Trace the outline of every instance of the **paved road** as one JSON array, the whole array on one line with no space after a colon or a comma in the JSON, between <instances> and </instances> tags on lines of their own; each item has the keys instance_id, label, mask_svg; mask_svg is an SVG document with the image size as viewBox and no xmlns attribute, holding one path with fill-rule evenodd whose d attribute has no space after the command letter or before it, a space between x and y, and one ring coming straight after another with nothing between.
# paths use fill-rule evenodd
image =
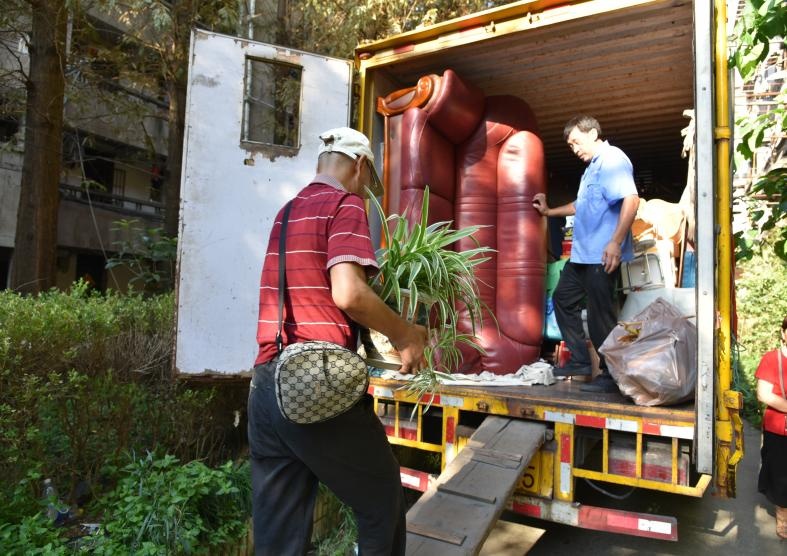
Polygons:
<instances>
[{"instance_id":1,"label":"paved road","mask_svg":"<svg viewBox=\"0 0 787 556\"><path fill-rule=\"evenodd\" d=\"M731 500L719 499L708 493L701 499L638 491L624 502L621 507L632 506L631 509L664 515L671 515L677 517L679 539L677 543L592 531L525 518L513 517L521 523L546 530L528 554L534 556L573 556L585 554L618 556L629 555L661 555L700 556L708 554L715 556L787 556L787 541L780 542L776 535L772 505L756 490L759 461L760 432L747 424L745 432L746 455L738 470L738 487L737 498ZM608 506L612 505L607 497L587 503Z\"/></svg>"}]
</instances>

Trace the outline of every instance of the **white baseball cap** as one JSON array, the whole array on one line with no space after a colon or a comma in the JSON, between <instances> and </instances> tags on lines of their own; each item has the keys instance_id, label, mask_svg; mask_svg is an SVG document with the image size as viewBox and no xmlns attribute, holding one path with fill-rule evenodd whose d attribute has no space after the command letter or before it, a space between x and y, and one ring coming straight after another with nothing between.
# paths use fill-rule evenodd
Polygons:
<instances>
[{"instance_id":1,"label":"white baseball cap","mask_svg":"<svg viewBox=\"0 0 787 556\"><path fill-rule=\"evenodd\" d=\"M374 196L378 197L383 195L384 189L381 181L376 171L374 164L374 156L370 147L369 141L365 135L358 131L348 127L342 127L329 130L320 134L321 143L319 148L318 155L327 152L338 152L346 155L355 160L362 155L366 156L367 161L371 175L372 183L368 186Z\"/></svg>"}]
</instances>

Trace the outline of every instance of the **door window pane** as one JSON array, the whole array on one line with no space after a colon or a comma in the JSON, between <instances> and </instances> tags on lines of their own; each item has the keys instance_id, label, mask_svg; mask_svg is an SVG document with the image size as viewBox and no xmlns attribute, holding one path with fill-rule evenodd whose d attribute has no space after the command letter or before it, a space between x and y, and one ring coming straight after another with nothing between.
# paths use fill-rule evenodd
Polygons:
<instances>
[{"instance_id":1,"label":"door window pane","mask_svg":"<svg viewBox=\"0 0 787 556\"><path fill-rule=\"evenodd\" d=\"M299 110L301 94L301 79L302 67L266 60L247 58L245 73L244 117L242 141L298 148L299 144Z\"/></svg>"}]
</instances>

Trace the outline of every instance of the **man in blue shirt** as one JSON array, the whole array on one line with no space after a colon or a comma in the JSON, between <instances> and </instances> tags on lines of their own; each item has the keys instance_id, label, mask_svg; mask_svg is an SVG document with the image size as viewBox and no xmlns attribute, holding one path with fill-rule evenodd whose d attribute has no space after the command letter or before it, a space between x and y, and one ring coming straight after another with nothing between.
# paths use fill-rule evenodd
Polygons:
<instances>
[{"instance_id":1,"label":"man in blue shirt","mask_svg":"<svg viewBox=\"0 0 787 556\"><path fill-rule=\"evenodd\" d=\"M565 366L554 369L555 376L590 376L592 372L591 361L584 334L581 310L586 302L588 328L593 346L598 349L616 324L618 308L616 293L620 263L631 260L633 253L630 229L636 215L639 199L634 181L632 164L623 152L602 139L601 126L595 118L583 115L571 119L564 128L564 137L575 155L587 164L575 201L555 208L548 208L545 195L541 193L534 196L533 205L543 216L574 216L573 240L570 260L563 269L553 297L557 322L572 357ZM580 387L582 391L610 393L619 391L602 357L601 364L602 373L591 382Z\"/></svg>"}]
</instances>

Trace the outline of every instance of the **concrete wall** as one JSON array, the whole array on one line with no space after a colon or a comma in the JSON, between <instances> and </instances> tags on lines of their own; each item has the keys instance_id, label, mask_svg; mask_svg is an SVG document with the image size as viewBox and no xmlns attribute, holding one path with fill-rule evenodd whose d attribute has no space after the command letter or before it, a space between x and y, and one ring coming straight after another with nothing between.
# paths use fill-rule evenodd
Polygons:
<instances>
[{"instance_id":1,"label":"concrete wall","mask_svg":"<svg viewBox=\"0 0 787 556\"><path fill-rule=\"evenodd\" d=\"M94 91L88 88L71 97L65 108L65 120L68 127L76 128L92 134L146 150L148 146L147 137L151 139L157 154L165 155L168 129L166 121L166 112L158 106L133 97L123 92L110 93L99 89Z\"/></svg>"},{"instance_id":2,"label":"concrete wall","mask_svg":"<svg viewBox=\"0 0 787 556\"><path fill-rule=\"evenodd\" d=\"M149 168L145 169L138 167L134 167L123 164L117 166L124 170L126 175L125 191L124 195L130 198L147 200L150 199L150 191L151 177Z\"/></svg>"},{"instance_id":3,"label":"concrete wall","mask_svg":"<svg viewBox=\"0 0 787 556\"><path fill-rule=\"evenodd\" d=\"M125 171L125 185L123 189L123 196L131 200L149 201L151 194L151 176L150 169L143 166L144 162L133 162L127 163L120 161L115 161L115 168ZM82 172L80 166L76 166L69 168L64 166L62 183L76 187L80 187L83 180ZM141 211L153 211L153 207L142 206ZM99 193L109 193L101 190L95 190ZM130 208L134 203L129 203ZM114 194L119 194L116 190Z\"/></svg>"},{"instance_id":4,"label":"concrete wall","mask_svg":"<svg viewBox=\"0 0 787 556\"><path fill-rule=\"evenodd\" d=\"M114 243L124 239L123 233L112 229L116 227L115 222L124 219L135 219L139 221L139 226L144 228L153 227L159 227L163 224L160 219L142 216L138 214L125 214L117 210L108 209L86 203L65 199L61 199L58 218L58 245L65 248L98 251L103 249L109 252L118 251Z\"/></svg>"},{"instance_id":5,"label":"concrete wall","mask_svg":"<svg viewBox=\"0 0 787 556\"><path fill-rule=\"evenodd\" d=\"M0 247L13 247L15 236L21 177L22 155L19 141L15 139L6 144L0 143Z\"/></svg>"}]
</instances>

